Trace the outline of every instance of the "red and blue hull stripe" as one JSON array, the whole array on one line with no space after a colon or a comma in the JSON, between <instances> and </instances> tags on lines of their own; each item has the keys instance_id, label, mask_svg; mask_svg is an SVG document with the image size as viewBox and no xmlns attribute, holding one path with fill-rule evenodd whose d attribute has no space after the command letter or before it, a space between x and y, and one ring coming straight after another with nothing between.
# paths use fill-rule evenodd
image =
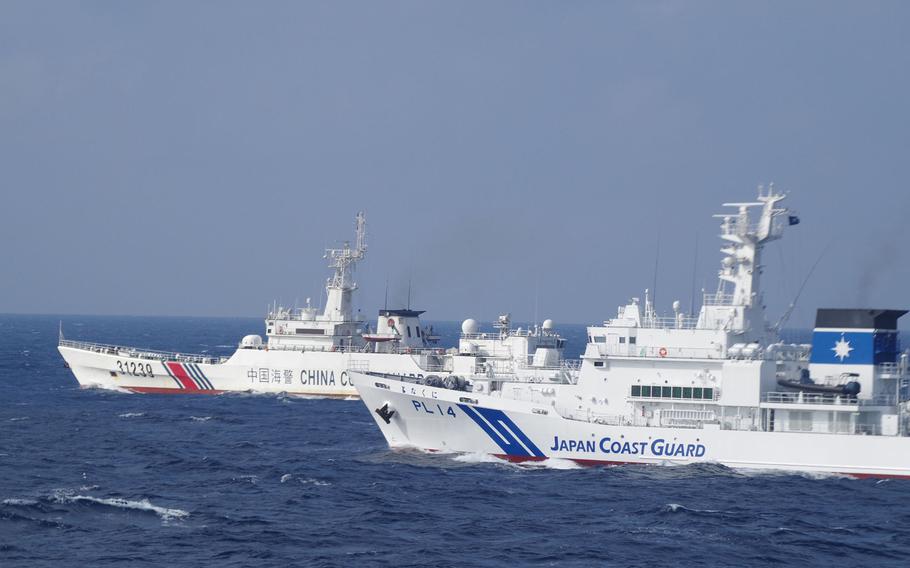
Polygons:
<instances>
[{"instance_id":1,"label":"red and blue hull stripe","mask_svg":"<svg viewBox=\"0 0 910 568\"><path fill-rule=\"evenodd\" d=\"M176 388L163 388L135 387L132 389L141 392L172 392L176 390L189 393L194 392L200 392L211 393L220 392L215 389L211 382L199 366L199 365L191 363L183 363L172 361L168 361L163 363L166 372L176 384Z\"/></svg>"}]
</instances>

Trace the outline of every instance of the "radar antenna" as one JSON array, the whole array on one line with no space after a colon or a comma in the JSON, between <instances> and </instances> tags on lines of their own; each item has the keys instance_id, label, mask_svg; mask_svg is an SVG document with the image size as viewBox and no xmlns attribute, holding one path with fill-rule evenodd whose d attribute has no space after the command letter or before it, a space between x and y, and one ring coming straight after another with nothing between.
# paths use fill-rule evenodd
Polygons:
<instances>
[{"instance_id":1,"label":"radar antenna","mask_svg":"<svg viewBox=\"0 0 910 568\"><path fill-rule=\"evenodd\" d=\"M353 280L353 273L357 263L364 258L367 249L366 240L366 224L364 212L357 212L356 219L355 245L352 249L349 241L345 241L341 248L327 249L324 258L329 259L329 267L334 269L334 275L328 279L326 287L327 297L324 314L329 321L351 321L353 316L351 307L352 293L357 287Z\"/></svg>"},{"instance_id":2,"label":"radar antenna","mask_svg":"<svg viewBox=\"0 0 910 568\"><path fill-rule=\"evenodd\" d=\"M363 212L358 212L356 219L355 248L351 248L349 241L345 241L341 249L326 249L325 258L329 258L329 267L335 269L335 274L330 280L329 287L344 289L353 289L355 286L351 280L353 270L357 262L364 258L367 247L365 239L366 235L365 216Z\"/></svg>"}]
</instances>

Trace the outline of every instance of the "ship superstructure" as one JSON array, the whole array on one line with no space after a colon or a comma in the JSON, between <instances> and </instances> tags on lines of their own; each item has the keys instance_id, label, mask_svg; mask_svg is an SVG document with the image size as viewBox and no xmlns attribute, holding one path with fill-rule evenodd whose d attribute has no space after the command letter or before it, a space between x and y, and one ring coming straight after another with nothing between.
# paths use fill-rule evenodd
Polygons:
<instances>
[{"instance_id":1,"label":"ship superstructure","mask_svg":"<svg viewBox=\"0 0 910 568\"><path fill-rule=\"evenodd\" d=\"M345 241L341 248L327 249L324 258L329 259L329 267L335 272L326 282L326 302L321 314L311 305L308 297L305 307L293 309L276 306L269 310L265 323L269 349L312 350L317 351L355 349L364 345L362 337L365 327L364 322L353 316L353 293L358 288L353 278L357 263L364 259L367 250L365 217L362 212L357 214L354 246Z\"/></svg>"},{"instance_id":2,"label":"ship superstructure","mask_svg":"<svg viewBox=\"0 0 910 568\"><path fill-rule=\"evenodd\" d=\"M288 308L272 304L265 319L266 342L258 335L248 335L241 340L237 350L228 358L157 351L136 347L67 340L61 334L58 349L81 385L149 393L192 393L215 394L228 391L276 393L345 397L357 397L350 374L350 370L386 372L423 379L440 380L457 369L465 369L479 361L476 353L447 352L439 346L439 337L430 326L423 326L420 317L423 311L408 309L380 309L374 328L354 315L353 296L358 287L354 279L356 264L364 259L367 250L365 216L360 212L355 219L355 241L325 251L333 275L326 280L326 302L321 310L312 306L309 298L303 308ZM515 349L496 353L487 358L499 368L519 367L534 376L549 376L561 372L562 342L554 355L548 347L526 342L515 345ZM553 331L547 329L549 341L561 340ZM507 329L501 336L505 339L517 333ZM536 354L540 350L546 351L546 356Z\"/></svg>"},{"instance_id":3,"label":"ship superstructure","mask_svg":"<svg viewBox=\"0 0 910 568\"><path fill-rule=\"evenodd\" d=\"M619 308L616 316L588 329L588 341L579 373L539 383L507 372L465 375L462 390L432 389L425 397L408 387L415 381L382 374L355 374L358 389L382 431L391 446L416 446L424 449L488 453L514 460L564 458L584 463L684 463L711 461L742 468L833 472L861 475L910 477L910 444L906 394L909 362L898 346L897 322L903 310L819 309L811 346L780 342L779 324L768 324L761 292L762 257L766 244L781 238L787 227L799 223L798 217L780 204L785 196L770 189L752 202L724 204L734 210L721 215L722 262L716 291L706 294L697 317L689 317L675 301L672 315L658 316L647 291L643 302L635 298Z\"/></svg>"}]
</instances>

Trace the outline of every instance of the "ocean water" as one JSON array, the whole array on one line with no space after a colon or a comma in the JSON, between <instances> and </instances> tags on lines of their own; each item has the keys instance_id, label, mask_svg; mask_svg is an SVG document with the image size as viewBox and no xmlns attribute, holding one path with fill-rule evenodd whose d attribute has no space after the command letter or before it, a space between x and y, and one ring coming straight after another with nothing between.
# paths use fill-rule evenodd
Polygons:
<instances>
[{"instance_id":1,"label":"ocean water","mask_svg":"<svg viewBox=\"0 0 910 568\"><path fill-rule=\"evenodd\" d=\"M791 565L798 566L906 566L910 557L910 482L780 474L746 474L717 466L580 468L568 463L529 467L512 465L482 456L430 455L389 450L362 402L247 395L197 396L136 395L80 389L55 350L58 320L63 319L67 337L192 352L227 353L244 333L262 333L260 319L0 316L0 565L4 567L143 565L192 566L663 566L668 565L723 566ZM584 326L561 326L574 354L583 349ZM436 324L448 344L454 343L457 324Z\"/></svg>"}]
</instances>

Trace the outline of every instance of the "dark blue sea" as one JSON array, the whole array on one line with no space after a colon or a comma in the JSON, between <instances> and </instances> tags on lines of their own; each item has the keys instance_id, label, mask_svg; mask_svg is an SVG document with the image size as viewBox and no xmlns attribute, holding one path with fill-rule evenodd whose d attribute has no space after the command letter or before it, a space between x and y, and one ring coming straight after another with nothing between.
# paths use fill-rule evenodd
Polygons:
<instances>
[{"instance_id":1,"label":"dark blue sea","mask_svg":"<svg viewBox=\"0 0 910 568\"><path fill-rule=\"evenodd\" d=\"M187 352L229 353L242 335L263 332L261 319L0 316L0 567L17 566L391 566L763 566L907 566L910 561L910 482L776 474L746 475L717 466L550 469L389 450L362 402L247 395L197 396L137 395L79 389L55 349L59 319L68 337ZM561 326L575 355L583 349L584 326ZM456 324L436 324L448 345L455 342Z\"/></svg>"}]
</instances>

